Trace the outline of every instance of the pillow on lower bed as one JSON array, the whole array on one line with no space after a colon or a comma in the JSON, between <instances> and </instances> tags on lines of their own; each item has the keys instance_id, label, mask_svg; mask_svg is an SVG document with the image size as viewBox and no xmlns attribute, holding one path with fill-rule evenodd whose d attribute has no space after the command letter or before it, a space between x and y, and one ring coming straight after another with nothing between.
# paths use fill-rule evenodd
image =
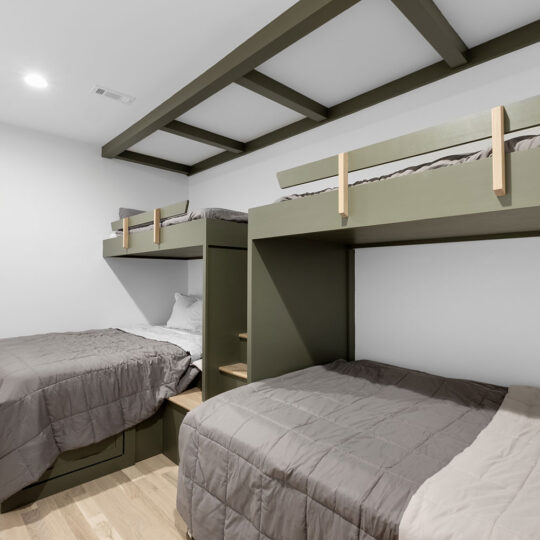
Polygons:
<instances>
[{"instance_id":1,"label":"pillow on lower bed","mask_svg":"<svg viewBox=\"0 0 540 540\"><path fill-rule=\"evenodd\" d=\"M167 323L167 327L198 333L202 332L202 299L196 296L185 295L180 293L175 293L175 303L170 317Z\"/></svg>"}]
</instances>

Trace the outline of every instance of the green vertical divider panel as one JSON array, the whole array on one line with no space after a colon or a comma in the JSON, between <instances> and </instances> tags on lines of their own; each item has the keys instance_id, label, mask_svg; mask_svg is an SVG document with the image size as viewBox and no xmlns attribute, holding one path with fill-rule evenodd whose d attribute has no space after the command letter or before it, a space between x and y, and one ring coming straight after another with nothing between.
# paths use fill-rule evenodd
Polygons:
<instances>
[{"instance_id":1,"label":"green vertical divider panel","mask_svg":"<svg viewBox=\"0 0 540 540\"><path fill-rule=\"evenodd\" d=\"M163 453L172 461L177 464L179 463L178 442L179 430L187 412L176 404L166 401L163 414Z\"/></svg>"},{"instance_id":2,"label":"green vertical divider panel","mask_svg":"<svg viewBox=\"0 0 540 540\"><path fill-rule=\"evenodd\" d=\"M135 461L137 462L161 453L163 449L163 405L156 414L136 426L136 434Z\"/></svg>"},{"instance_id":3,"label":"green vertical divider panel","mask_svg":"<svg viewBox=\"0 0 540 540\"><path fill-rule=\"evenodd\" d=\"M230 388L227 380L219 371L219 366L237 363L241 361L241 348L238 334L245 331L247 322L247 293L246 289L247 273L247 249L213 247L205 247L204 282L203 358L203 398L207 399Z\"/></svg>"},{"instance_id":4,"label":"green vertical divider panel","mask_svg":"<svg viewBox=\"0 0 540 540\"><path fill-rule=\"evenodd\" d=\"M250 382L259 380L315 365L329 362L339 358L348 358L350 354L349 332L350 304L350 260L349 251L343 246L326 242L289 238L250 241L248 288L249 292L248 313L248 374Z\"/></svg>"}]
</instances>

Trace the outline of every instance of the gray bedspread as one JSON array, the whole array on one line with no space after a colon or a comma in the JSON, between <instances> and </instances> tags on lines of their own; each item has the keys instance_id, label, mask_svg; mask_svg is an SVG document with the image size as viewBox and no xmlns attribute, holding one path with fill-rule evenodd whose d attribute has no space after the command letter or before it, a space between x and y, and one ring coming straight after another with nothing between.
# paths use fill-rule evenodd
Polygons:
<instances>
[{"instance_id":1,"label":"gray bedspread","mask_svg":"<svg viewBox=\"0 0 540 540\"><path fill-rule=\"evenodd\" d=\"M340 360L327 365L309 368L280 377L248 385L210 399L187 415L181 427L179 439L180 464L177 507L196 540L303 540L394 539L398 537L400 519L411 497L423 482L442 468L455 456L471 444L499 408L508 389L479 383L449 379L369 361L347 362Z\"/></svg>"},{"instance_id":2,"label":"gray bedspread","mask_svg":"<svg viewBox=\"0 0 540 540\"><path fill-rule=\"evenodd\" d=\"M62 452L95 443L135 425L154 414L164 399L179 392L185 384L184 375L189 374L190 358L181 348L171 344L147 339L117 330L109 329L83 332L40 335L0 340L0 502L24 487L36 481Z\"/></svg>"}]
</instances>

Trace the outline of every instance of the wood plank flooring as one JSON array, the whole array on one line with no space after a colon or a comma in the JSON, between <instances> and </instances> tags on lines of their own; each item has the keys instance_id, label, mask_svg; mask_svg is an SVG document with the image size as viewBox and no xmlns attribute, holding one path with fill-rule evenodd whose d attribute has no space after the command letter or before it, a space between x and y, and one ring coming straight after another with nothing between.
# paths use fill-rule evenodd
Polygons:
<instances>
[{"instance_id":1,"label":"wood plank flooring","mask_svg":"<svg viewBox=\"0 0 540 540\"><path fill-rule=\"evenodd\" d=\"M176 511L176 494L177 466L166 457L160 454L117 472L40 500L28 506L0 515L0 540L72 540L97 540L101 539L124 540L169 540L186 540L186 526Z\"/></svg>"}]
</instances>

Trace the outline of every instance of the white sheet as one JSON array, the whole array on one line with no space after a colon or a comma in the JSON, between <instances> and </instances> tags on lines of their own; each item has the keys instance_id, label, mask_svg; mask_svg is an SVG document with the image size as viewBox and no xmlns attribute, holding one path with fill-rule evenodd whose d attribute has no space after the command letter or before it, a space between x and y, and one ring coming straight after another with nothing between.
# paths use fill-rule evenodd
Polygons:
<instances>
[{"instance_id":1,"label":"white sheet","mask_svg":"<svg viewBox=\"0 0 540 540\"><path fill-rule=\"evenodd\" d=\"M149 339L170 343L183 349L191 355L191 363L202 371L202 334L198 333L192 333L162 326L151 326L141 325L132 327L118 328L118 329L128 333Z\"/></svg>"},{"instance_id":2,"label":"white sheet","mask_svg":"<svg viewBox=\"0 0 540 540\"><path fill-rule=\"evenodd\" d=\"M540 538L540 388L513 386L490 423L479 435L472 445L454 458L448 465L426 481L412 497L400 523L399 540L520 540Z\"/></svg>"}]
</instances>

